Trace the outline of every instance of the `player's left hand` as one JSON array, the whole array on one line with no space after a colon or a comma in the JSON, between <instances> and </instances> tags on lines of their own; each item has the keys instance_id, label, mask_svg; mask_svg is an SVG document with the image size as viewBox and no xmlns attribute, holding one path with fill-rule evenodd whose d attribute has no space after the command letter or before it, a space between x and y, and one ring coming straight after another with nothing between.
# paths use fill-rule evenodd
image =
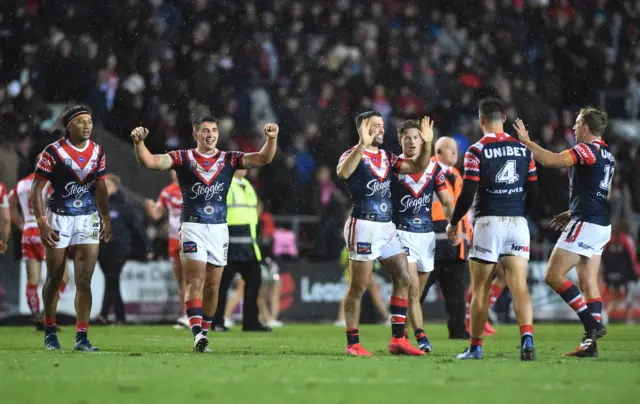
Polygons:
<instances>
[{"instance_id":1,"label":"player's left hand","mask_svg":"<svg viewBox=\"0 0 640 404\"><path fill-rule=\"evenodd\" d=\"M513 126L517 134L519 139L522 143L527 144L530 140L530 138L527 130L525 126L523 121L519 118L517 118Z\"/></svg>"},{"instance_id":2,"label":"player's left hand","mask_svg":"<svg viewBox=\"0 0 640 404\"><path fill-rule=\"evenodd\" d=\"M456 225L448 224L446 228L446 232L449 240L452 242L453 246L456 246L460 244L459 231L458 232L459 225Z\"/></svg>"},{"instance_id":3,"label":"player's left hand","mask_svg":"<svg viewBox=\"0 0 640 404\"><path fill-rule=\"evenodd\" d=\"M426 143L431 143L433 140L433 129L434 121L429 118L428 116L424 116L421 121L421 128L420 133L422 140Z\"/></svg>"},{"instance_id":4,"label":"player's left hand","mask_svg":"<svg viewBox=\"0 0 640 404\"><path fill-rule=\"evenodd\" d=\"M111 226L111 222L109 217L102 219L102 224L100 234L100 238L105 242L109 242L111 239L112 232Z\"/></svg>"},{"instance_id":5,"label":"player's left hand","mask_svg":"<svg viewBox=\"0 0 640 404\"><path fill-rule=\"evenodd\" d=\"M273 123L267 123L264 127L264 134L268 137L272 139L276 138L279 132L279 128L277 124Z\"/></svg>"}]
</instances>

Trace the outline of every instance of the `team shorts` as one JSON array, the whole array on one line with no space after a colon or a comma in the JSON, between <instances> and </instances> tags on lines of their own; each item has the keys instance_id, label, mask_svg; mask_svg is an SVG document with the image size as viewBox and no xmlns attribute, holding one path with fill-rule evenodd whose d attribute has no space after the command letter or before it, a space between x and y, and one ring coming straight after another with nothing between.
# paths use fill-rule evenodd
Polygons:
<instances>
[{"instance_id":1,"label":"team shorts","mask_svg":"<svg viewBox=\"0 0 640 404\"><path fill-rule=\"evenodd\" d=\"M28 260L32 260L45 261L45 250L40 238L40 233L38 227L31 227L23 230L21 242L22 248L22 257Z\"/></svg>"},{"instance_id":2,"label":"team shorts","mask_svg":"<svg viewBox=\"0 0 640 404\"><path fill-rule=\"evenodd\" d=\"M59 240L55 248L65 248L76 245L87 244L100 244L100 235L101 225L100 218L97 212L87 215L79 215L75 216L59 215L53 212L49 212L48 219L48 224L59 236Z\"/></svg>"},{"instance_id":3,"label":"team shorts","mask_svg":"<svg viewBox=\"0 0 640 404\"><path fill-rule=\"evenodd\" d=\"M180 258L184 260L193 260L202 261L216 266L223 267L227 265L227 261L229 236L227 223L219 224L206 224L185 222L181 224L180 239Z\"/></svg>"},{"instance_id":4,"label":"team shorts","mask_svg":"<svg viewBox=\"0 0 640 404\"><path fill-rule=\"evenodd\" d=\"M399 254L403 254L405 250L402 246L395 225L391 222L377 222L352 218L348 219L344 229L344 235L348 248L350 259L356 261L373 261L377 259L383 260Z\"/></svg>"},{"instance_id":5,"label":"team shorts","mask_svg":"<svg viewBox=\"0 0 640 404\"><path fill-rule=\"evenodd\" d=\"M405 251L409 263L417 263L417 271L425 273L431 272L434 268L435 244L435 232L420 233L398 230L399 239Z\"/></svg>"},{"instance_id":6,"label":"team shorts","mask_svg":"<svg viewBox=\"0 0 640 404\"><path fill-rule=\"evenodd\" d=\"M179 239L169 238L168 243L168 256L170 260L179 260L180 258L180 241Z\"/></svg>"},{"instance_id":7,"label":"team shorts","mask_svg":"<svg viewBox=\"0 0 640 404\"><path fill-rule=\"evenodd\" d=\"M496 263L501 256L517 256L529 259L530 247L530 234L528 224L526 218L522 217L504 216L484 216L475 219L474 230L472 247L470 253L470 257L488 262Z\"/></svg>"},{"instance_id":8,"label":"team shorts","mask_svg":"<svg viewBox=\"0 0 640 404\"><path fill-rule=\"evenodd\" d=\"M566 250L585 257L590 258L594 255L601 255L605 246L609 242L611 235L611 226L602 226L587 222L579 221L572 219L567 225L556 243L555 248Z\"/></svg>"}]
</instances>

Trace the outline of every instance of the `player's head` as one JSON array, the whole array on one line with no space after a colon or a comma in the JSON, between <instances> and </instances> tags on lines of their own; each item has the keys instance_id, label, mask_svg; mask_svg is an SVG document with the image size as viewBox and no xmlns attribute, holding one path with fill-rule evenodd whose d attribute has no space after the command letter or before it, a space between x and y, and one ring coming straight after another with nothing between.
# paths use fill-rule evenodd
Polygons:
<instances>
[{"instance_id":1,"label":"player's head","mask_svg":"<svg viewBox=\"0 0 640 404\"><path fill-rule=\"evenodd\" d=\"M485 98L480 100L478 104L479 118L480 126L484 134L485 133L490 133L502 128L503 125L506 120L505 107L503 103L499 99L493 98Z\"/></svg>"},{"instance_id":2,"label":"player's head","mask_svg":"<svg viewBox=\"0 0 640 404\"><path fill-rule=\"evenodd\" d=\"M216 118L212 116L203 116L195 121L193 124L193 134L199 148L207 153L215 151L219 135Z\"/></svg>"},{"instance_id":3,"label":"player's head","mask_svg":"<svg viewBox=\"0 0 640 404\"><path fill-rule=\"evenodd\" d=\"M173 182L176 183L178 182L178 179L176 170L173 170L173 169L169 172L171 173L171 177Z\"/></svg>"},{"instance_id":4,"label":"player's head","mask_svg":"<svg viewBox=\"0 0 640 404\"><path fill-rule=\"evenodd\" d=\"M107 189L108 195L110 196L116 193L120 187L121 181L120 177L114 174L107 174L105 177L105 181Z\"/></svg>"},{"instance_id":5,"label":"player's head","mask_svg":"<svg viewBox=\"0 0 640 404\"><path fill-rule=\"evenodd\" d=\"M449 166L453 166L457 163L458 159L458 147L456 142L453 138L444 136L438 139L435 145L436 156L439 162Z\"/></svg>"},{"instance_id":6,"label":"player's head","mask_svg":"<svg viewBox=\"0 0 640 404\"><path fill-rule=\"evenodd\" d=\"M421 147L423 142L420 133L420 122L417 120L405 120L398 126L398 140L401 145L404 156L411 158L419 155Z\"/></svg>"},{"instance_id":7,"label":"player's head","mask_svg":"<svg viewBox=\"0 0 640 404\"><path fill-rule=\"evenodd\" d=\"M59 119L62 126L65 132L65 136L70 138L73 141L79 141L88 140L91 136L93 125L91 114L91 110L86 105L75 105L62 112Z\"/></svg>"},{"instance_id":8,"label":"player's head","mask_svg":"<svg viewBox=\"0 0 640 404\"><path fill-rule=\"evenodd\" d=\"M586 141L585 137L589 135L597 137L602 137L606 128L608 119L606 112L597 109L592 107L587 107L581 109L575 123L574 128L575 136L577 142L581 142Z\"/></svg>"},{"instance_id":9,"label":"player's head","mask_svg":"<svg viewBox=\"0 0 640 404\"><path fill-rule=\"evenodd\" d=\"M381 114L375 111L367 111L360 114L356 117L356 126L359 133L360 127L364 120L369 120L370 129L371 133L375 135L373 140L372 145L376 147L382 145L384 138L384 123Z\"/></svg>"}]
</instances>

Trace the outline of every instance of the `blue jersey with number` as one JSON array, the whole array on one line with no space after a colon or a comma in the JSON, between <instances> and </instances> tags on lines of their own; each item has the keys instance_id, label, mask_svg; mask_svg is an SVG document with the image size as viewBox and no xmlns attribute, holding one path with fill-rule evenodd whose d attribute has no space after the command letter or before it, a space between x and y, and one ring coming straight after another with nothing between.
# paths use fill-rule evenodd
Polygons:
<instances>
[{"instance_id":1,"label":"blue jersey with number","mask_svg":"<svg viewBox=\"0 0 640 404\"><path fill-rule=\"evenodd\" d=\"M377 152L365 151L356 169L346 181L348 186L352 201L351 217L358 219L380 222L390 222L392 218L391 179L392 172L396 172L402 159L395 155L384 150L378 150ZM355 147L345 152L340 158L340 162L346 159Z\"/></svg>"},{"instance_id":2,"label":"blue jersey with number","mask_svg":"<svg viewBox=\"0 0 640 404\"><path fill-rule=\"evenodd\" d=\"M424 172L419 174L400 174L394 173L392 180L392 187L393 221L397 229L417 233L424 233L433 232L432 212L431 208L432 204L434 191L441 191L447 189L444 173L438 163L431 159L429 164Z\"/></svg>"},{"instance_id":3,"label":"blue jersey with number","mask_svg":"<svg viewBox=\"0 0 640 404\"><path fill-rule=\"evenodd\" d=\"M35 176L51 183L52 193L47 202L47 206L50 211L60 215L71 216L88 215L97 211L95 195L96 187L96 182L104 178L106 169L106 155L100 146L91 140L88 140L86 146L82 149L77 148L70 143L68 139L63 138L47 146L42 153L41 157L35 170Z\"/></svg>"},{"instance_id":4,"label":"blue jersey with number","mask_svg":"<svg viewBox=\"0 0 640 404\"><path fill-rule=\"evenodd\" d=\"M202 155L195 149L173 151L168 153L172 160L172 166L176 171L182 195L183 202L180 218L181 222L189 222L207 224L226 224L227 210L227 195L235 170L241 168L241 164L244 153L240 152L228 152L218 151L212 155Z\"/></svg>"},{"instance_id":5,"label":"blue jersey with number","mask_svg":"<svg viewBox=\"0 0 640 404\"><path fill-rule=\"evenodd\" d=\"M572 218L583 221L603 226L610 225L607 203L615 168L615 160L606 143L599 141L588 143L579 143L568 151L574 160L574 164L570 169L570 209Z\"/></svg>"},{"instance_id":6,"label":"blue jersey with number","mask_svg":"<svg viewBox=\"0 0 640 404\"><path fill-rule=\"evenodd\" d=\"M530 151L519 141L515 138L503 133L497 134L487 134L476 143L468 148L464 160L464 179L479 182L478 188L475 199L475 217L490 216L499 216L516 217L525 215L524 186L527 181L537 181L537 170Z\"/></svg>"}]
</instances>

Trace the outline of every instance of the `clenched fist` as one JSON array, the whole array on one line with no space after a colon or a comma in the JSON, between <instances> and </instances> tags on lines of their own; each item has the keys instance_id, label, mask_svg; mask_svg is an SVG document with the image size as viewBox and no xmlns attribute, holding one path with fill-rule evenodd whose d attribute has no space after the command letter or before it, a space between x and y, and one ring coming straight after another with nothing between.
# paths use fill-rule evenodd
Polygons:
<instances>
[{"instance_id":1,"label":"clenched fist","mask_svg":"<svg viewBox=\"0 0 640 404\"><path fill-rule=\"evenodd\" d=\"M138 127L131 131L131 137L133 140L134 144L137 144L144 141L144 139L148 136L149 130L143 127Z\"/></svg>"},{"instance_id":2,"label":"clenched fist","mask_svg":"<svg viewBox=\"0 0 640 404\"><path fill-rule=\"evenodd\" d=\"M277 136L279 132L279 128L277 124L273 123L267 123L264 127L264 132L266 136L272 139L277 137Z\"/></svg>"}]
</instances>

